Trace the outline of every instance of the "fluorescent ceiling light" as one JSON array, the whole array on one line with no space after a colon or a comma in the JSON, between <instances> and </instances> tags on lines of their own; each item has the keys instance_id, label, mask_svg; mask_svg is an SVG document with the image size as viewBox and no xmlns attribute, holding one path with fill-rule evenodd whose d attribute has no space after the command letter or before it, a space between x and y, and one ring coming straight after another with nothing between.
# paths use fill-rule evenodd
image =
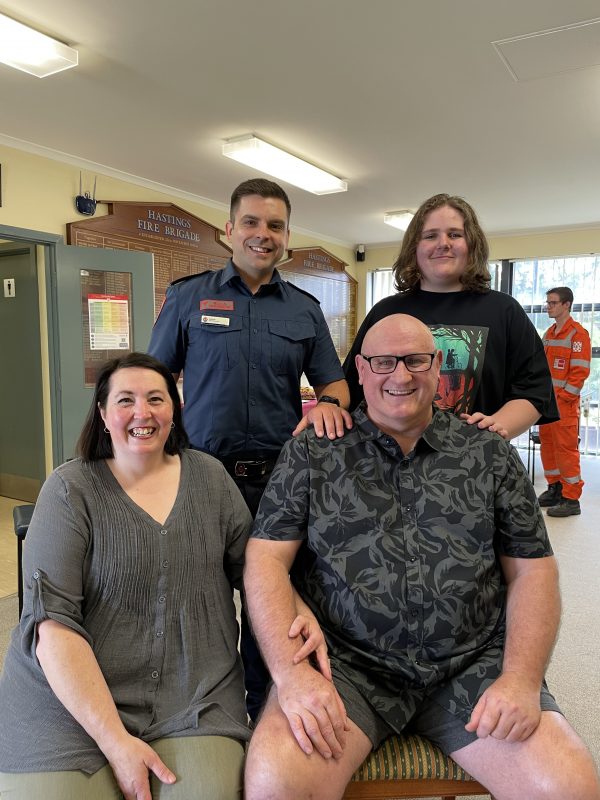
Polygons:
<instances>
[{"instance_id":1,"label":"fluorescent ceiling light","mask_svg":"<svg viewBox=\"0 0 600 800\"><path fill-rule=\"evenodd\" d=\"M41 78L78 65L78 51L0 13L0 62L30 74Z\"/></svg>"},{"instance_id":2,"label":"fluorescent ceiling light","mask_svg":"<svg viewBox=\"0 0 600 800\"><path fill-rule=\"evenodd\" d=\"M222 153L224 155L263 172L318 195L347 191L347 182L336 177L329 173L258 138L251 134L224 141Z\"/></svg>"},{"instance_id":3,"label":"fluorescent ceiling light","mask_svg":"<svg viewBox=\"0 0 600 800\"><path fill-rule=\"evenodd\" d=\"M409 210L399 210L401 211L387 212L384 213L384 222L389 225L398 229L405 231L415 214Z\"/></svg>"}]
</instances>

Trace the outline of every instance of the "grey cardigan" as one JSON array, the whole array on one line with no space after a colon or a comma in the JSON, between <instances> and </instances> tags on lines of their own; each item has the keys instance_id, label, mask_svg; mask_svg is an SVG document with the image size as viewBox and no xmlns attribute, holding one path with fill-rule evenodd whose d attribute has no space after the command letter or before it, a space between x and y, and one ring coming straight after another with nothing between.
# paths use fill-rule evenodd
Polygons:
<instances>
[{"instance_id":1,"label":"grey cardigan","mask_svg":"<svg viewBox=\"0 0 600 800\"><path fill-rule=\"evenodd\" d=\"M187 451L182 454L180 484L176 500L164 526L155 521L124 493L105 462L71 461L56 469L43 486L26 539L24 558L25 601L21 624L14 630L0 683L0 770L12 773L79 769L92 774L107 762L101 751L55 696L46 680L35 654L37 624L46 619L55 619L81 634L90 643L127 730L147 742L166 736L220 735L248 740L241 661L237 649L238 632L231 587L240 587L245 545L251 520L243 499L220 462L201 452Z\"/></svg>"}]
</instances>

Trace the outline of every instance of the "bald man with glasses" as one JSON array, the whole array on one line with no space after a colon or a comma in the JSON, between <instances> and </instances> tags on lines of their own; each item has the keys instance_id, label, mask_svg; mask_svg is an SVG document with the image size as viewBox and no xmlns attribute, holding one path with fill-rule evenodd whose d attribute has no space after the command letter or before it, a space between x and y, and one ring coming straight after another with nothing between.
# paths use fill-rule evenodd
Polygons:
<instances>
[{"instance_id":1,"label":"bald man with glasses","mask_svg":"<svg viewBox=\"0 0 600 800\"><path fill-rule=\"evenodd\" d=\"M497 433L477 428L434 406L442 358L429 329L413 317L392 314L370 328L355 361L366 401L353 412L354 427L338 440L320 439L309 429L285 445L263 497L247 549L244 581L250 617L274 683L250 744L246 763L245 800L339 800L355 769L386 736L406 730L427 736L490 790L497 800L600 800L600 788L592 757L564 718L544 682L544 673L557 632L560 613L557 569L535 494L517 451ZM291 586L295 586L312 613L308 642L287 635L296 613ZM305 658L323 631L331 665L324 670L322 651L317 665Z\"/></svg>"}]
</instances>

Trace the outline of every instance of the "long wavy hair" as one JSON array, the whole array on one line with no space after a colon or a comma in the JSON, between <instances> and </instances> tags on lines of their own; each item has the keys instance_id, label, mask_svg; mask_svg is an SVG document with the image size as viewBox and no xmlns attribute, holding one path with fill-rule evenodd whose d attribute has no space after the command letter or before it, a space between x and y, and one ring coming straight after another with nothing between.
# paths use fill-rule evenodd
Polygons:
<instances>
[{"instance_id":1,"label":"long wavy hair","mask_svg":"<svg viewBox=\"0 0 600 800\"><path fill-rule=\"evenodd\" d=\"M490 289L491 278L488 267L489 246L474 210L463 198L442 193L433 196L422 203L409 225L403 238L400 251L393 266L394 284L398 292L404 293L418 287L422 276L418 265L416 252L427 217L431 212L445 206L449 206L461 214L464 222L465 235L468 248L468 262L460 281L465 290L484 293Z\"/></svg>"}]
</instances>

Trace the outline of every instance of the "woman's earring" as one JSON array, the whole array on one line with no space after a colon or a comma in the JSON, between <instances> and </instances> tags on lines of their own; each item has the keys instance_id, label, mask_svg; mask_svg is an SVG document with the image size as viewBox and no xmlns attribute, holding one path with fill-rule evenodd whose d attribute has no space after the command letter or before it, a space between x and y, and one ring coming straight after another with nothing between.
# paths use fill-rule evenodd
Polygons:
<instances>
[{"instance_id":1,"label":"woman's earring","mask_svg":"<svg viewBox=\"0 0 600 800\"><path fill-rule=\"evenodd\" d=\"M109 434L110 433L109 428L108 430L105 426L104 429L103 429L106 434Z\"/></svg>"},{"instance_id":2,"label":"woman's earring","mask_svg":"<svg viewBox=\"0 0 600 800\"><path fill-rule=\"evenodd\" d=\"M175 424L173 420L171 423L171 429L174 429L175 428Z\"/></svg>"}]
</instances>

